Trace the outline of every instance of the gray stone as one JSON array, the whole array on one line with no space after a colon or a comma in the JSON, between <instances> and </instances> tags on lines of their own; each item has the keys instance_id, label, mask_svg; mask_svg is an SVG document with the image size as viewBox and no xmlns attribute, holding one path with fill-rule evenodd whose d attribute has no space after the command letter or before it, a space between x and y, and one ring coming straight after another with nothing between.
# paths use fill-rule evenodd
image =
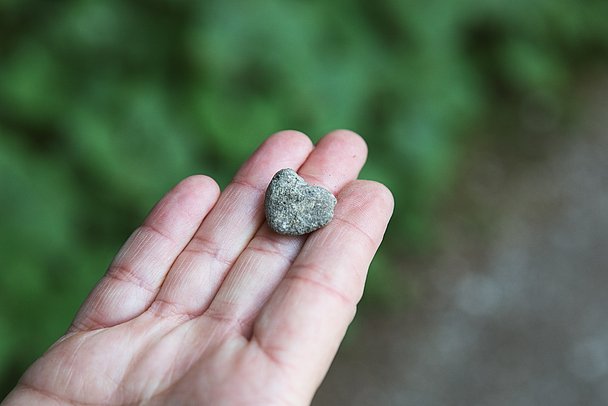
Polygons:
<instances>
[{"instance_id":1,"label":"gray stone","mask_svg":"<svg viewBox=\"0 0 608 406\"><path fill-rule=\"evenodd\" d=\"M266 191L265 200L265 211L267 221L271 229L280 234L289 235L304 235L322 227L331 221L337 201L333 194L324 188L307 184L296 172L288 168L281 170L274 175Z\"/></svg>"}]
</instances>

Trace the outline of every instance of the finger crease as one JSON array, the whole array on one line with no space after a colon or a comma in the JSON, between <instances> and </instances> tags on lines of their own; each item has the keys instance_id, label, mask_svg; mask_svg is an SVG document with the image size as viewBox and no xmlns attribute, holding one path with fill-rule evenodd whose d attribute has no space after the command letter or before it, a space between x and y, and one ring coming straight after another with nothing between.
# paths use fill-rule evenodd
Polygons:
<instances>
[{"instance_id":1,"label":"finger crease","mask_svg":"<svg viewBox=\"0 0 608 406\"><path fill-rule=\"evenodd\" d=\"M271 256L278 257L284 260L287 264L291 264L293 262L293 258L284 254L279 250L268 248L263 247L249 246L248 249L252 251Z\"/></svg>"},{"instance_id":2,"label":"finger crease","mask_svg":"<svg viewBox=\"0 0 608 406\"><path fill-rule=\"evenodd\" d=\"M148 230L155 234L159 235L159 236L175 245L175 243L172 237L167 233L163 231L157 226L152 223L147 223L149 224L144 224L140 226L140 230Z\"/></svg>"},{"instance_id":3,"label":"finger crease","mask_svg":"<svg viewBox=\"0 0 608 406\"><path fill-rule=\"evenodd\" d=\"M142 289L151 294L156 294L157 290L146 282L134 272L132 268L125 265L112 265L108 271L105 277L118 281L131 284Z\"/></svg>"},{"instance_id":4,"label":"finger crease","mask_svg":"<svg viewBox=\"0 0 608 406\"><path fill-rule=\"evenodd\" d=\"M300 282L306 285L322 289L327 293L337 298L341 301L350 306L353 306L353 301L345 294L334 287L324 282L308 277L300 275L296 273L291 273L286 275L284 279L289 280L296 282Z\"/></svg>"},{"instance_id":5,"label":"finger crease","mask_svg":"<svg viewBox=\"0 0 608 406\"><path fill-rule=\"evenodd\" d=\"M252 182L248 181L245 179L234 178L232 181L232 185L233 184L245 187L253 190L260 194L264 195L266 191L265 192L265 188L259 186L252 183Z\"/></svg>"},{"instance_id":6,"label":"finger crease","mask_svg":"<svg viewBox=\"0 0 608 406\"><path fill-rule=\"evenodd\" d=\"M107 324L101 323L94 317L91 314L87 314L82 321L74 322L73 326L76 331L92 331L107 328Z\"/></svg>"},{"instance_id":7,"label":"finger crease","mask_svg":"<svg viewBox=\"0 0 608 406\"><path fill-rule=\"evenodd\" d=\"M360 234L367 239L370 244L372 249L375 250L379 244L377 243L375 239L359 226L356 224L350 221L340 217L334 216L333 220L349 226L354 229Z\"/></svg>"},{"instance_id":8,"label":"finger crease","mask_svg":"<svg viewBox=\"0 0 608 406\"><path fill-rule=\"evenodd\" d=\"M232 329L236 330L239 334L244 335L249 329L251 324L251 320L245 319L241 319L237 317L231 317L219 312L209 309L201 316L217 322L221 324L229 326Z\"/></svg>"},{"instance_id":9,"label":"finger crease","mask_svg":"<svg viewBox=\"0 0 608 406\"><path fill-rule=\"evenodd\" d=\"M254 344L262 353L272 363L281 369L286 369L286 363L277 356L274 351L271 350L265 346L261 344L259 340L256 335L253 335L250 341L254 343Z\"/></svg>"},{"instance_id":10,"label":"finger crease","mask_svg":"<svg viewBox=\"0 0 608 406\"><path fill-rule=\"evenodd\" d=\"M164 318L177 316L181 316L190 320L198 317L200 313L193 312L186 310L181 306L177 303L170 302L163 299L156 298L148 310L152 315L160 318Z\"/></svg>"},{"instance_id":11,"label":"finger crease","mask_svg":"<svg viewBox=\"0 0 608 406\"><path fill-rule=\"evenodd\" d=\"M48 399L52 399L54 401L64 403L73 404L77 403L72 400L68 399L64 399L48 391L40 389L34 386L27 383L20 383L20 386L25 390L36 393Z\"/></svg>"},{"instance_id":12,"label":"finger crease","mask_svg":"<svg viewBox=\"0 0 608 406\"><path fill-rule=\"evenodd\" d=\"M188 245L184 250L184 252L189 252L194 255L207 255L217 262L227 267L231 267L233 263L233 260L222 255L222 248L217 244L211 240L205 238L200 235L195 235L192 239Z\"/></svg>"}]
</instances>

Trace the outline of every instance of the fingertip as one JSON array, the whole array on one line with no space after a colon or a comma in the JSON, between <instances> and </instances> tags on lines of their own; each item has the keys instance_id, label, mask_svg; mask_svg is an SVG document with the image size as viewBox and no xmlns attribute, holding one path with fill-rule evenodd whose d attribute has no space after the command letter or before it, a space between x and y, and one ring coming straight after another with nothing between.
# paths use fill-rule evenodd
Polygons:
<instances>
[{"instance_id":1,"label":"fingertip","mask_svg":"<svg viewBox=\"0 0 608 406\"><path fill-rule=\"evenodd\" d=\"M328 189L333 193L338 193L341 188L351 180L356 179L367 158L367 146L364 140L357 134L351 131L345 130L336 130L329 133L319 140L311 154L298 172L307 182L314 184L320 185Z\"/></svg>"},{"instance_id":2,"label":"fingertip","mask_svg":"<svg viewBox=\"0 0 608 406\"><path fill-rule=\"evenodd\" d=\"M338 201L343 201L347 200L354 203L359 206L372 206L378 209L380 213L385 213L389 218L392 214L394 209L394 196L388 187L381 183L369 180L355 180L352 181L344 187L338 196Z\"/></svg>"},{"instance_id":3,"label":"fingertip","mask_svg":"<svg viewBox=\"0 0 608 406\"><path fill-rule=\"evenodd\" d=\"M179 190L196 193L201 192L208 194L219 195L220 191L220 187L214 179L206 175L200 174L197 174L186 177L178 183L174 189Z\"/></svg>"},{"instance_id":4,"label":"fingertip","mask_svg":"<svg viewBox=\"0 0 608 406\"><path fill-rule=\"evenodd\" d=\"M346 150L352 158L366 160L368 152L367 144L363 137L353 131L345 129L337 129L327 134L318 142L317 146L330 142L338 148Z\"/></svg>"},{"instance_id":5,"label":"fingertip","mask_svg":"<svg viewBox=\"0 0 608 406\"><path fill-rule=\"evenodd\" d=\"M366 183L370 194L374 196L379 200L379 204L388 212L392 214L394 210L394 196L391 190L387 186L379 182L366 180L368 181L361 181Z\"/></svg>"},{"instance_id":6,"label":"fingertip","mask_svg":"<svg viewBox=\"0 0 608 406\"><path fill-rule=\"evenodd\" d=\"M283 130L275 133L268 137L262 145L265 145L270 143L275 144L281 146L292 148L300 148L311 151L314 146L311 140L305 133L295 130Z\"/></svg>"},{"instance_id":7,"label":"fingertip","mask_svg":"<svg viewBox=\"0 0 608 406\"><path fill-rule=\"evenodd\" d=\"M265 188L272 177L278 170L286 168L298 169L314 148L310 138L301 132L290 130L278 132L268 137L252 155L241 167L235 176L234 181L248 184L258 188Z\"/></svg>"},{"instance_id":8,"label":"fingertip","mask_svg":"<svg viewBox=\"0 0 608 406\"><path fill-rule=\"evenodd\" d=\"M201 210L206 213L216 202L220 194L220 189L217 183L211 177L204 175L198 174L189 176L180 181L152 210L150 217L147 222L154 221L167 222L176 221L168 218L172 210L182 210L186 215L187 222L194 221L199 221ZM169 227L169 223L165 226Z\"/></svg>"},{"instance_id":9,"label":"fingertip","mask_svg":"<svg viewBox=\"0 0 608 406\"><path fill-rule=\"evenodd\" d=\"M364 139L356 132L352 130L342 128L338 128L329 132L326 136L335 137L340 137L354 139L360 139L361 142L365 143Z\"/></svg>"}]
</instances>

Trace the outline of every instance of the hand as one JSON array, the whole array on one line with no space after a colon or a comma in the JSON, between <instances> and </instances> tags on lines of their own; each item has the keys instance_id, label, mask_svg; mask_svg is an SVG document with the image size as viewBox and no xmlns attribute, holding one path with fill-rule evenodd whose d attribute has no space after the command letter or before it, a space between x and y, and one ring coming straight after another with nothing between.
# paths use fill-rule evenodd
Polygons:
<instances>
[{"instance_id":1,"label":"hand","mask_svg":"<svg viewBox=\"0 0 608 406\"><path fill-rule=\"evenodd\" d=\"M385 187L375 182L355 180L366 158L366 145L360 137L348 131L336 131L323 138L316 147L301 133L286 130L269 138L241 168L230 185L220 194L217 184L207 176L191 176L180 183L159 202L121 249L109 269L82 306L68 332L28 370L6 400L6 404L99 405L149 404L258 405L299 405L309 403L327 371L352 318L362 293L368 266L381 241L393 207L392 195ZM275 172L285 167L295 168L310 183L323 185L339 197L333 221L307 238L282 236L271 231L264 222L263 200L265 188Z\"/></svg>"}]
</instances>

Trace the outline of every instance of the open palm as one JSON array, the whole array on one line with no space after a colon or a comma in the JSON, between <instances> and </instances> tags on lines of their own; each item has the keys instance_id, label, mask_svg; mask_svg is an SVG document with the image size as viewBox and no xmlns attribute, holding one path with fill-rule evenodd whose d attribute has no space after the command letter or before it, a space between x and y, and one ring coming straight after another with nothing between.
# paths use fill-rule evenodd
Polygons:
<instances>
[{"instance_id":1,"label":"open palm","mask_svg":"<svg viewBox=\"0 0 608 406\"><path fill-rule=\"evenodd\" d=\"M8 404L104 405L149 404L261 405L309 403L328 369L355 311L362 293L368 266L381 240L394 205L389 191L379 183L355 180L366 158L366 145L358 135L347 131L336 131L326 136L315 146L301 133L286 130L269 138L241 168L231 183L221 194L214 180L201 175L184 179L159 202L142 225L132 234L81 308L68 332L26 372L13 392L4 401ZM281 236L271 231L264 222L263 202L264 190L274 173L285 167L295 168L308 182L324 186L338 196L334 219L328 226L306 237Z\"/></svg>"}]
</instances>

